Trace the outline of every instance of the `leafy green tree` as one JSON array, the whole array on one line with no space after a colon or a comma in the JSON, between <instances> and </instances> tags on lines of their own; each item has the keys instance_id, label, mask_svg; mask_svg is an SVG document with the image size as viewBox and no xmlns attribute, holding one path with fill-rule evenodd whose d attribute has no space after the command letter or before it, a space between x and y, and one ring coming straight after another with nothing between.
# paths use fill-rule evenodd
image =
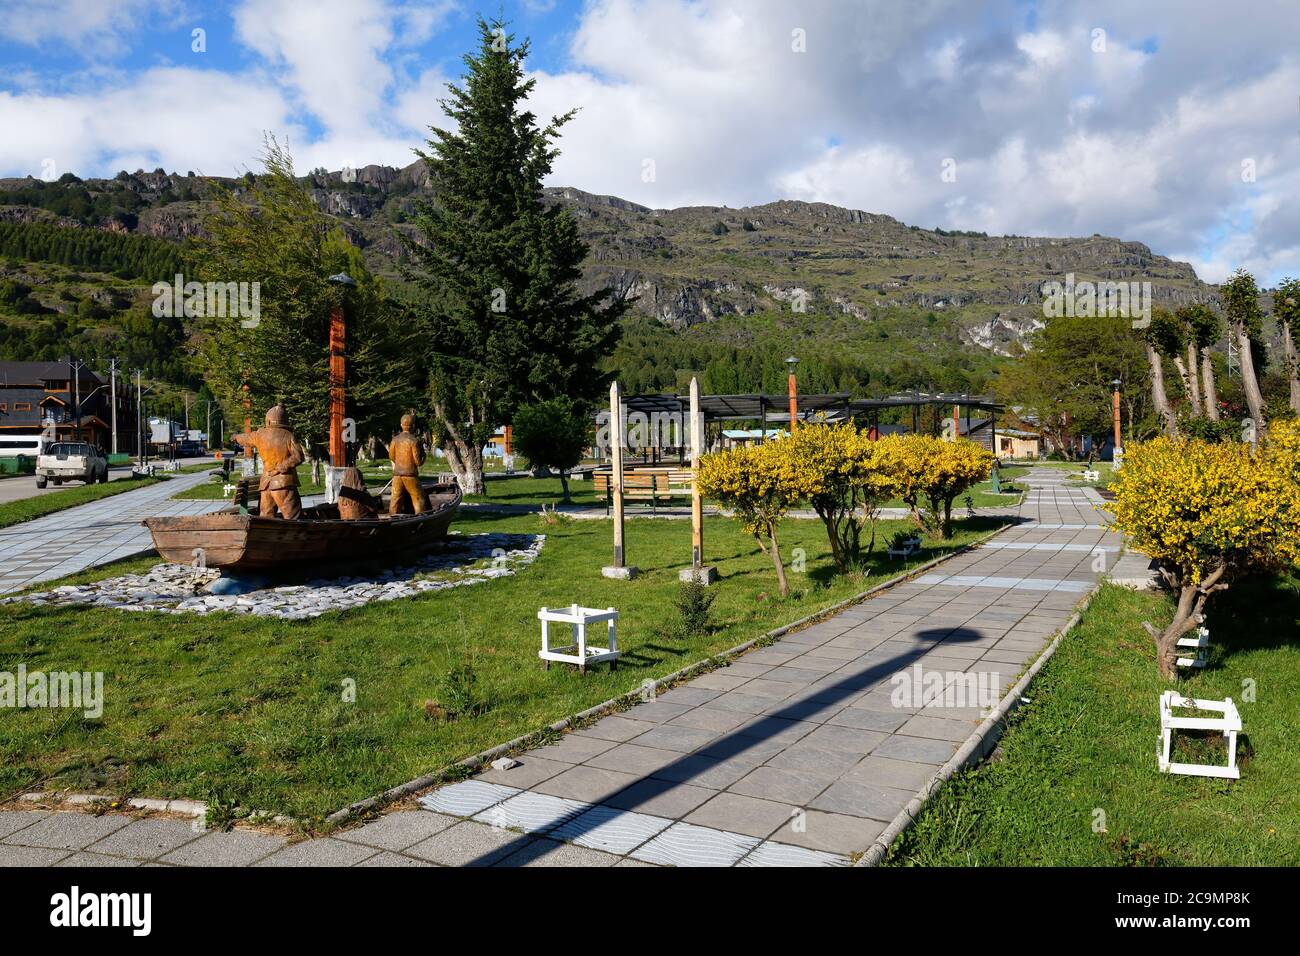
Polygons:
<instances>
[{"instance_id":1,"label":"leafy green tree","mask_svg":"<svg viewBox=\"0 0 1300 956\"><path fill-rule=\"evenodd\" d=\"M427 344L428 387L434 416L433 433L466 493L482 493L483 448L498 424L509 423L519 406L560 396L593 403L608 387L609 375L598 370L618 338L618 320L628 306L608 288L584 296L577 290L587 249L570 214L560 206L543 202L542 184L558 152L553 143L572 112L553 118L544 126L523 106L535 83L523 77L529 42L516 43L501 21L478 21L479 50L464 57L466 72L461 86L449 85L443 109L456 125L455 130L433 129L427 152L417 151L427 165L434 199L418 204L413 220L422 241L406 243L414 264L413 274L428 296L416 312L421 340Z\"/></svg>"},{"instance_id":2,"label":"leafy green tree","mask_svg":"<svg viewBox=\"0 0 1300 956\"><path fill-rule=\"evenodd\" d=\"M535 467L558 471L563 486L563 501L570 502L569 472L581 462L584 450L592 444L593 419L584 405L566 397L558 397L516 408L512 430L513 446Z\"/></svg>"},{"instance_id":3,"label":"leafy green tree","mask_svg":"<svg viewBox=\"0 0 1300 956\"><path fill-rule=\"evenodd\" d=\"M202 314L194 319L192 343L198 365L230 422L243 422L243 386L248 386L254 420L273 404L283 403L301 441L318 446L326 441L328 429L329 324L332 308L342 298L347 326L347 412L359 429L390 434L401 412L413 402L415 376L410 339L356 247L348 242L341 229L318 208L307 187L295 177L290 154L270 137L263 157L264 172L239 193L225 189L216 195L216 211L205 224L208 237L195 248L201 282L259 282L259 317ZM358 283L350 291L328 281L330 275L345 272Z\"/></svg>"},{"instance_id":4,"label":"leafy green tree","mask_svg":"<svg viewBox=\"0 0 1300 956\"><path fill-rule=\"evenodd\" d=\"M1219 403L1212 352L1214 346L1224 333L1221 318L1206 304L1195 304L1180 309L1177 314L1187 327L1189 338L1189 361L1194 376L1199 365L1204 415L1212 422L1220 419Z\"/></svg>"},{"instance_id":5,"label":"leafy green tree","mask_svg":"<svg viewBox=\"0 0 1300 956\"><path fill-rule=\"evenodd\" d=\"M1115 317L1059 317L1051 318L1031 336L1028 351L1002 367L994 391L1008 404L1020 409L1021 416L1035 421L1058 449L1074 450L1076 435L1088 435L1097 443L1104 442L1112 426L1111 381L1121 380L1130 440L1156 429L1147 381L1146 347L1126 319Z\"/></svg>"},{"instance_id":6,"label":"leafy green tree","mask_svg":"<svg viewBox=\"0 0 1300 956\"><path fill-rule=\"evenodd\" d=\"M1300 280L1285 278L1274 295L1274 311L1279 323L1289 388L1289 408L1300 417L1300 360L1297 356L1295 337L1297 326L1300 326Z\"/></svg>"},{"instance_id":7,"label":"leafy green tree","mask_svg":"<svg viewBox=\"0 0 1300 956\"><path fill-rule=\"evenodd\" d=\"M1258 431L1263 432L1266 428L1265 405L1259 383L1258 370L1263 353L1260 344L1263 314L1258 302L1258 290L1254 277L1247 271L1239 268L1219 289L1232 335L1236 337L1243 390L1250 415Z\"/></svg>"}]
</instances>

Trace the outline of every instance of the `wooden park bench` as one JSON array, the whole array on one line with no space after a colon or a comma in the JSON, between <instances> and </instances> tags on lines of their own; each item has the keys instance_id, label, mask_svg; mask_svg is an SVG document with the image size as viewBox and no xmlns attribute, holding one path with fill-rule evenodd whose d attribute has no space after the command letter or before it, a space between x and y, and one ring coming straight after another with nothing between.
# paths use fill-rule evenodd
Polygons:
<instances>
[{"instance_id":1,"label":"wooden park bench","mask_svg":"<svg viewBox=\"0 0 1300 956\"><path fill-rule=\"evenodd\" d=\"M1083 477L1085 481L1097 482L1100 481L1100 472L1095 469L1085 469L1083 472Z\"/></svg>"},{"instance_id":2,"label":"wooden park bench","mask_svg":"<svg viewBox=\"0 0 1300 956\"><path fill-rule=\"evenodd\" d=\"M674 499L689 498L691 494L692 475L689 469L645 469L625 472L623 478L623 496L625 504L648 504L653 514L661 505L670 505ZM595 472L592 477L596 494L604 498L608 515L612 509L613 498L611 474L607 472Z\"/></svg>"}]
</instances>

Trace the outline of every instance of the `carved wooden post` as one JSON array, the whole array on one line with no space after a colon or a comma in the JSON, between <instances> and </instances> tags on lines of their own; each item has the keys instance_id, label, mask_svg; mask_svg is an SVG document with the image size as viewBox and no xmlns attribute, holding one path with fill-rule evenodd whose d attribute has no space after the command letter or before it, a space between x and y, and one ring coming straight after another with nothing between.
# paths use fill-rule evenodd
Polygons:
<instances>
[{"instance_id":1,"label":"carved wooden post","mask_svg":"<svg viewBox=\"0 0 1300 956\"><path fill-rule=\"evenodd\" d=\"M602 573L605 577L629 579L637 575L639 569L625 565L624 525L623 468L624 423L621 393L617 380L610 387L610 423L611 467L610 484L613 506L614 563L602 569Z\"/></svg>"},{"instance_id":2,"label":"carved wooden post","mask_svg":"<svg viewBox=\"0 0 1300 956\"><path fill-rule=\"evenodd\" d=\"M703 566L703 549L702 498L699 485L700 458L704 453L704 419L700 404L699 380L693 376L689 387L690 407L690 426L692 485L692 566L678 573L682 581L692 580L704 584L709 584L716 580L717 574L716 568Z\"/></svg>"}]
</instances>

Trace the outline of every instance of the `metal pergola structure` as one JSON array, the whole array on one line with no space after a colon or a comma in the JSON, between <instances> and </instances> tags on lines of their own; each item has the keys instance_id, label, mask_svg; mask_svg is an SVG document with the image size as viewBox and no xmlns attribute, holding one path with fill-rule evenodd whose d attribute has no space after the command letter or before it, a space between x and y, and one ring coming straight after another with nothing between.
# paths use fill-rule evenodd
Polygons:
<instances>
[{"instance_id":1,"label":"metal pergola structure","mask_svg":"<svg viewBox=\"0 0 1300 956\"><path fill-rule=\"evenodd\" d=\"M927 393L918 391L881 398L852 399L848 393L809 394L797 396L798 421L816 421L837 422L863 419L878 432L881 410L910 408L912 412L912 432L921 432L921 412L923 408L954 407L964 413L966 433L970 432L972 412L988 412L991 426L990 437L996 432L997 416L1005 407L990 397L963 393ZM784 394L751 393L728 395L700 395L700 409L705 422L759 421L761 435L765 436L771 423L790 423L789 396ZM640 414L653 424L658 416L666 416L667 421L681 423L686 421L689 404L689 396L664 393L628 396L621 399L627 415ZM932 426L937 432L939 417L936 413ZM655 454L667 446L655 444ZM675 447L681 450L684 440ZM660 439L656 429L655 442Z\"/></svg>"}]
</instances>

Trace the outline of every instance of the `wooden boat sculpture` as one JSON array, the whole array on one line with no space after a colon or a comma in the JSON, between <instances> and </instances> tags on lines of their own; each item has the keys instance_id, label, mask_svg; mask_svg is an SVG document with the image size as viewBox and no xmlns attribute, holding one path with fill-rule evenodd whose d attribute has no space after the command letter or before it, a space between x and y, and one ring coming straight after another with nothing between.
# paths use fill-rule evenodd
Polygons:
<instances>
[{"instance_id":1,"label":"wooden boat sculpture","mask_svg":"<svg viewBox=\"0 0 1300 956\"><path fill-rule=\"evenodd\" d=\"M237 507L204 515L146 518L142 523L150 530L156 550L168 562L192 565L200 548L205 566L238 571L270 571L307 563L325 563L394 556L418 550L445 536L462 497L457 485L422 482L431 506L423 514L382 515L373 519L341 520L336 504L323 504L303 509L301 517L295 520L257 515L256 506L243 513Z\"/></svg>"}]
</instances>

